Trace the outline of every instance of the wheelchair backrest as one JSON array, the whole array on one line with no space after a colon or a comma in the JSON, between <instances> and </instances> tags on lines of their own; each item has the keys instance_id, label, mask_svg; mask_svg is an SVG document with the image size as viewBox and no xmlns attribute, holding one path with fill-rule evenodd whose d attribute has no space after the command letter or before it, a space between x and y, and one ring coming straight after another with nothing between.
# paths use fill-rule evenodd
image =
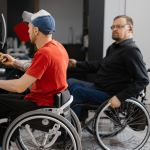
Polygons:
<instances>
[{"instance_id":1,"label":"wheelchair backrest","mask_svg":"<svg viewBox=\"0 0 150 150\"><path fill-rule=\"evenodd\" d=\"M71 96L69 91L67 88L66 90L56 94L55 97L55 105L54 103L55 107L59 108L60 107L64 104L69 100Z\"/></svg>"}]
</instances>

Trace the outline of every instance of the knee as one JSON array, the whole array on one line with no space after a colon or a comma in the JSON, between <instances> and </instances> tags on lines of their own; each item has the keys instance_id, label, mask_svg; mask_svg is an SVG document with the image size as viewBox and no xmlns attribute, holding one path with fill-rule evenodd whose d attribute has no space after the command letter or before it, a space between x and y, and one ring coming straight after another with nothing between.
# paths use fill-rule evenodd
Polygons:
<instances>
[{"instance_id":1,"label":"knee","mask_svg":"<svg viewBox=\"0 0 150 150\"><path fill-rule=\"evenodd\" d=\"M72 93L71 93L73 96L73 101L72 105L83 103L84 99L84 95L83 94L85 93L83 93L81 88L80 87L75 85L73 89L72 88Z\"/></svg>"},{"instance_id":2,"label":"knee","mask_svg":"<svg viewBox=\"0 0 150 150\"><path fill-rule=\"evenodd\" d=\"M74 96L75 99L82 99L83 96L84 98L85 94L83 87L81 87L81 86L76 84L76 85L73 86L72 91L71 91L73 96Z\"/></svg>"},{"instance_id":3,"label":"knee","mask_svg":"<svg viewBox=\"0 0 150 150\"><path fill-rule=\"evenodd\" d=\"M72 86L73 84L77 83L77 79L71 78L70 78L66 81L68 82L68 86Z\"/></svg>"},{"instance_id":4,"label":"knee","mask_svg":"<svg viewBox=\"0 0 150 150\"><path fill-rule=\"evenodd\" d=\"M73 78L69 78L67 81L68 83L68 88L71 94L73 93L74 89L74 87L75 89L77 85L78 87L78 80Z\"/></svg>"}]
</instances>

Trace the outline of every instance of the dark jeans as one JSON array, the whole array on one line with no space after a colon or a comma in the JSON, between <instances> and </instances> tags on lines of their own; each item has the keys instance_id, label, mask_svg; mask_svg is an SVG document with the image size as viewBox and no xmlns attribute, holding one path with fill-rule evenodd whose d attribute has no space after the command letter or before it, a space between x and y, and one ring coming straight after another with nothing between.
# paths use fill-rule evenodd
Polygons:
<instances>
[{"instance_id":1,"label":"dark jeans","mask_svg":"<svg viewBox=\"0 0 150 150\"><path fill-rule=\"evenodd\" d=\"M109 98L110 98L110 95L107 93L99 90L98 87L96 87L94 83L83 81L71 78L72 79L68 79L68 83L69 87L68 88L73 96L73 101L71 105L72 108L75 112L81 121L85 119L83 115L86 114L84 107L80 106L82 105L76 105L78 104L84 104L99 105L105 101Z\"/></svg>"},{"instance_id":2,"label":"dark jeans","mask_svg":"<svg viewBox=\"0 0 150 150\"><path fill-rule=\"evenodd\" d=\"M36 104L30 101L28 101L24 100L24 95L18 94L0 94L0 118L9 116L9 115L13 116L13 113L15 117L15 114L21 114L25 112L39 108Z\"/></svg>"}]
</instances>

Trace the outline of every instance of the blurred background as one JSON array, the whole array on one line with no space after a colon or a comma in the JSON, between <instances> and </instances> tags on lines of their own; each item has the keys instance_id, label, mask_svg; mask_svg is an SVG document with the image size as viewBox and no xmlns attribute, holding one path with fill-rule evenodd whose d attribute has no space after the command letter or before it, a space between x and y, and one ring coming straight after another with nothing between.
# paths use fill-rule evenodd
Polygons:
<instances>
[{"instance_id":1,"label":"blurred background","mask_svg":"<svg viewBox=\"0 0 150 150\"><path fill-rule=\"evenodd\" d=\"M112 21L115 16L124 14L128 15L132 17L135 25L134 30L135 30L134 39L141 50L146 64L148 69L150 66L150 46L149 42L150 36L150 11L149 7L150 5L150 1L148 0L141 1L141 0L88 0L28 0L24 1L16 0L0 0L0 13L4 15L6 22L6 31L7 29L6 43L4 40L4 26L2 16L0 16L0 44L5 44L1 51L6 53L10 53L19 59L32 59L35 49L34 45L30 44L28 36L25 31L27 31L27 26L22 23L22 13L24 10L29 11L34 13L40 9L44 9L50 12L54 17L56 21L56 31L53 36L57 40L61 42L65 47L70 57L79 60L93 60L102 59L105 55L107 47L112 43L110 26L112 25ZM75 71L68 71L68 77L74 77L85 80L91 80L94 78L94 74L86 74L79 70Z\"/></svg>"}]
</instances>

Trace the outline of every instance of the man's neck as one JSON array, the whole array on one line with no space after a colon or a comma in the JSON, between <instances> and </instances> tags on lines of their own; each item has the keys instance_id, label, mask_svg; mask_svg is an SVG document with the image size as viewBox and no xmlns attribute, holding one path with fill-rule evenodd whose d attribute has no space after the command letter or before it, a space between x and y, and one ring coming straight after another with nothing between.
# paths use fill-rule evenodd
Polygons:
<instances>
[{"instance_id":1,"label":"man's neck","mask_svg":"<svg viewBox=\"0 0 150 150\"><path fill-rule=\"evenodd\" d=\"M122 39L123 40L115 41L116 45L117 44L129 39L133 38L133 36L130 36L130 37Z\"/></svg>"},{"instance_id":2,"label":"man's neck","mask_svg":"<svg viewBox=\"0 0 150 150\"><path fill-rule=\"evenodd\" d=\"M38 49L44 46L44 45L52 40L52 35L45 35L41 34L36 40L35 42L37 49Z\"/></svg>"}]
</instances>

